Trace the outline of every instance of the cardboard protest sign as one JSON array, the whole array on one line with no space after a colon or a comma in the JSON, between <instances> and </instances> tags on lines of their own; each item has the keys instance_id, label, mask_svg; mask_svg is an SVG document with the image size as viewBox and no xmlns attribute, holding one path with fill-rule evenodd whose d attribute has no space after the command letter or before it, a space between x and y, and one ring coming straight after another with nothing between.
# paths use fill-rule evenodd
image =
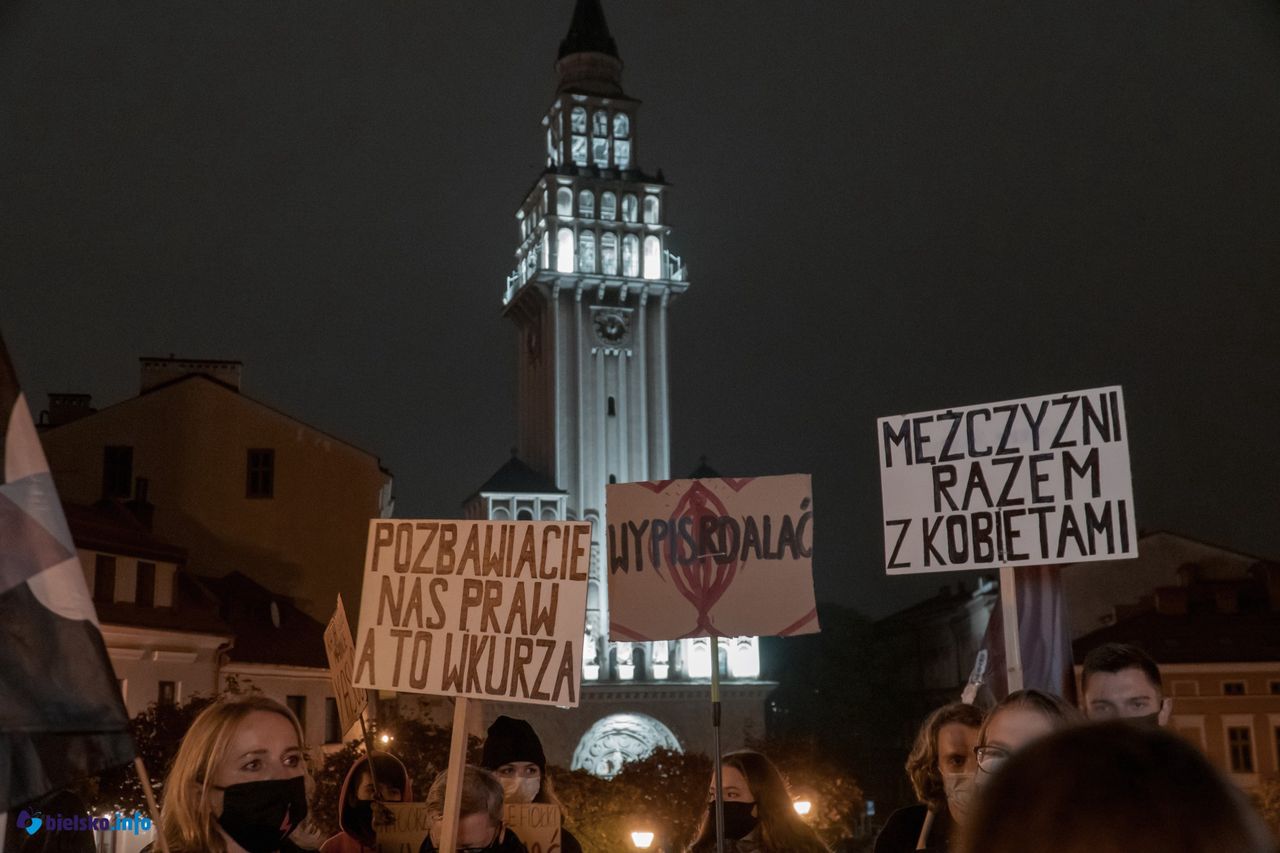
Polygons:
<instances>
[{"instance_id":1,"label":"cardboard protest sign","mask_svg":"<svg viewBox=\"0 0 1280 853\"><path fill-rule=\"evenodd\" d=\"M670 640L688 637L803 634L819 631L812 584L813 510L809 475L789 475L755 478L658 481L607 486L610 623L610 639L626 641Z\"/></svg>"},{"instance_id":2,"label":"cardboard protest sign","mask_svg":"<svg viewBox=\"0 0 1280 853\"><path fill-rule=\"evenodd\" d=\"M376 833L378 853L417 853L430 830L431 817L425 803L393 803L382 804L391 812L395 820L392 826L378 828Z\"/></svg>"},{"instance_id":3,"label":"cardboard protest sign","mask_svg":"<svg viewBox=\"0 0 1280 853\"><path fill-rule=\"evenodd\" d=\"M1122 391L1117 385L1104 388L878 419L877 424L885 532L885 569L891 575L1031 564L1049 564L1137 557L1137 534Z\"/></svg>"},{"instance_id":4,"label":"cardboard protest sign","mask_svg":"<svg viewBox=\"0 0 1280 853\"><path fill-rule=\"evenodd\" d=\"M559 806L544 804L510 804L504 806L504 825L516 834L526 847L529 853L554 853L560 849L561 815Z\"/></svg>"},{"instance_id":5,"label":"cardboard protest sign","mask_svg":"<svg viewBox=\"0 0 1280 853\"><path fill-rule=\"evenodd\" d=\"M331 684L336 701L343 733L348 732L358 719L368 703L367 691L353 687L352 678L354 658L354 646L341 596L339 594L335 611L324 632L324 643L329 664Z\"/></svg>"},{"instance_id":6,"label":"cardboard protest sign","mask_svg":"<svg viewBox=\"0 0 1280 853\"><path fill-rule=\"evenodd\" d=\"M591 532L589 522L539 522L374 520L370 522L353 682L357 687L563 706L578 705Z\"/></svg>"}]
</instances>

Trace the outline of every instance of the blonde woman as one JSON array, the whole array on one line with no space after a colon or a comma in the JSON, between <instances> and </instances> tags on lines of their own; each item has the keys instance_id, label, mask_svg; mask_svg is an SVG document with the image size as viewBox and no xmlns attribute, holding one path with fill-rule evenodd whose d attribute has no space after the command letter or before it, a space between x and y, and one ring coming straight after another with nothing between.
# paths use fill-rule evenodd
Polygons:
<instances>
[{"instance_id":1,"label":"blonde woman","mask_svg":"<svg viewBox=\"0 0 1280 853\"><path fill-rule=\"evenodd\" d=\"M303 735L296 717L283 705L262 697L254 696L212 704L196 718L184 738L162 790L161 827L171 853L268 853L296 849L285 839L307 815L307 778L303 752Z\"/></svg>"}]
</instances>

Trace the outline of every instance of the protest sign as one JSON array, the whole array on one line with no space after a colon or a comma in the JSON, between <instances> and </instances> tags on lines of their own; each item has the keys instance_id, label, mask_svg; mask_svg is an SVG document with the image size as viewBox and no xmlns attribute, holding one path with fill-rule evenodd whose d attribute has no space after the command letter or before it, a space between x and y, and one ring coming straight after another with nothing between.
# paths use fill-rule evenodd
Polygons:
<instances>
[{"instance_id":1,"label":"protest sign","mask_svg":"<svg viewBox=\"0 0 1280 853\"><path fill-rule=\"evenodd\" d=\"M610 624L610 639L625 641L671 640L689 637L804 634L819 631L812 586L813 510L809 475L788 475L756 478L657 481L607 486Z\"/></svg>"},{"instance_id":2,"label":"protest sign","mask_svg":"<svg viewBox=\"0 0 1280 853\"><path fill-rule=\"evenodd\" d=\"M418 853L423 842L430 830L431 817L426 805L422 803L383 803L395 819L392 825L378 828L376 833L378 853Z\"/></svg>"},{"instance_id":3,"label":"protest sign","mask_svg":"<svg viewBox=\"0 0 1280 853\"><path fill-rule=\"evenodd\" d=\"M564 706L578 705L591 532L589 522L371 520L370 525L353 678L355 687Z\"/></svg>"},{"instance_id":4,"label":"protest sign","mask_svg":"<svg viewBox=\"0 0 1280 853\"><path fill-rule=\"evenodd\" d=\"M1137 556L1137 533L1130 473L1127 430L1121 387L1111 387L878 419L877 425L884 519L886 574L899 574L1077 562Z\"/></svg>"},{"instance_id":5,"label":"protest sign","mask_svg":"<svg viewBox=\"0 0 1280 853\"><path fill-rule=\"evenodd\" d=\"M337 599L336 609L324 632L324 643L329 664L331 684L336 702L343 734L347 733L359 718L368 703L367 691L353 687L352 679L354 656L354 646L341 595Z\"/></svg>"},{"instance_id":6,"label":"protest sign","mask_svg":"<svg viewBox=\"0 0 1280 853\"><path fill-rule=\"evenodd\" d=\"M553 853L560 849L561 815L559 806L544 804L510 804L504 806L504 823L507 828L515 833L524 844L529 853Z\"/></svg>"}]
</instances>

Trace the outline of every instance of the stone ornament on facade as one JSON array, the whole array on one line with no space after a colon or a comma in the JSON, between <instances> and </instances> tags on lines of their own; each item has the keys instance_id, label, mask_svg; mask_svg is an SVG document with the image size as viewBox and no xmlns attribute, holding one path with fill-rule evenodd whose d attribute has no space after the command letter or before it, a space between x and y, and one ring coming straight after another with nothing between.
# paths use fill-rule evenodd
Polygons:
<instances>
[{"instance_id":1,"label":"stone ornament on facade","mask_svg":"<svg viewBox=\"0 0 1280 853\"><path fill-rule=\"evenodd\" d=\"M668 727L653 717L635 713L622 713L605 717L596 722L581 739L572 759L572 770L584 770L602 778L611 778L617 774L625 763L645 758L658 748L680 751L681 747L678 740Z\"/></svg>"}]
</instances>

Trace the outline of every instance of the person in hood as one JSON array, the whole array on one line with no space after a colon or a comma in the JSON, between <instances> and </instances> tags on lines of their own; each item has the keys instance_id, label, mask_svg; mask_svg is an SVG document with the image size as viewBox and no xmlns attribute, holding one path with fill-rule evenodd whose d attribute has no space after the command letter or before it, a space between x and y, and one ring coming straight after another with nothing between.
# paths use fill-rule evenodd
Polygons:
<instances>
[{"instance_id":1,"label":"person in hood","mask_svg":"<svg viewBox=\"0 0 1280 853\"><path fill-rule=\"evenodd\" d=\"M321 853L371 853L376 850L377 803L408 801L412 799L411 779L403 763L391 753L374 751L371 774L369 755L362 756L353 763L340 788L339 833L329 838L320 848Z\"/></svg>"},{"instance_id":2,"label":"person in hood","mask_svg":"<svg viewBox=\"0 0 1280 853\"><path fill-rule=\"evenodd\" d=\"M546 773L546 760L542 745L535 731L527 721L502 715L498 717L489 728L483 747L481 765L494 774L503 788L505 804L538 803L559 806L563 823L564 807L555 795L553 785ZM577 839L562 826L560 850L564 853L581 853L582 849Z\"/></svg>"},{"instance_id":3,"label":"person in hood","mask_svg":"<svg viewBox=\"0 0 1280 853\"><path fill-rule=\"evenodd\" d=\"M528 853L527 848L516 835L503 825L503 789L495 777L486 770L472 766L464 767L456 846L459 853ZM420 848L418 853L436 853L442 840L447 770L438 775L430 787L425 802L429 818L429 831Z\"/></svg>"},{"instance_id":4,"label":"person in hood","mask_svg":"<svg viewBox=\"0 0 1280 853\"><path fill-rule=\"evenodd\" d=\"M184 737L163 787L162 827L170 853L278 853L296 850L287 837L308 815L308 779L303 752L303 734L297 718L288 708L264 697L254 695L212 703L197 716Z\"/></svg>"},{"instance_id":5,"label":"person in hood","mask_svg":"<svg viewBox=\"0 0 1280 853\"><path fill-rule=\"evenodd\" d=\"M975 706L963 703L951 703L933 711L920 727L906 765L906 772L919 803L894 811L876 839L875 853L906 853L910 851L931 851L944 853L955 846L953 842L966 817L974 794L977 763L974 751L983 719L983 713Z\"/></svg>"},{"instance_id":6,"label":"person in hood","mask_svg":"<svg viewBox=\"0 0 1280 853\"><path fill-rule=\"evenodd\" d=\"M828 853L829 849L813 829L806 824L795 811L785 779L775 765L760 752L741 750L723 755L721 771L723 794L725 849L728 853ZM688 849L688 853L708 853L716 850L715 778L711 782L707 807L698 833Z\"/></svg>"}]
</instances>

